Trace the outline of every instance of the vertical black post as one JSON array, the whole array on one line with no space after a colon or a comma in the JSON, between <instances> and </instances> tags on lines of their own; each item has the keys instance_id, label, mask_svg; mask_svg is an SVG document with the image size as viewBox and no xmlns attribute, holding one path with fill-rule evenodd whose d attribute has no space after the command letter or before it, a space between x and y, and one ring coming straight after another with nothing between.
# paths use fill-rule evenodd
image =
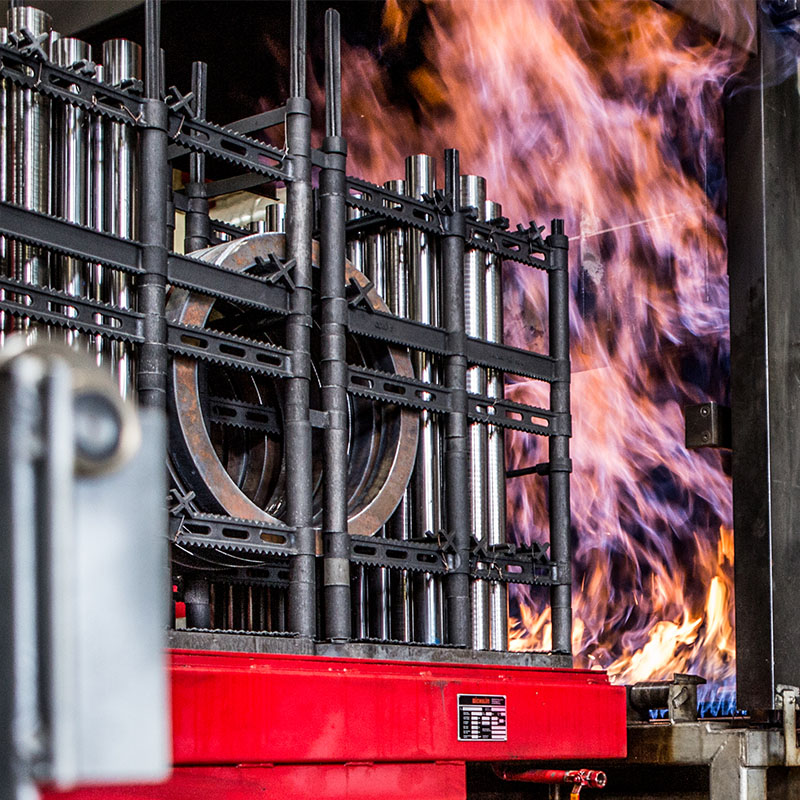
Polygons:
<instances>
[{"instance_id":1,"label":"vertical black post","mask_svg":"<svg viewBox=\"0 0 800 800\"><path fill-rule=\"evenodd\" d=\"M289 592L289 628L305 636L314 636L316 631L316 539L312 524L312 453L309 399L311 369L310 352L312 271L311 264L312 216L310 119L310 103L306 96L306 6L304 0L293 0L291 14L290 96L287 102L286 137L290 159L292 178L287 188L286 236L287 257L295 261L293 276L295 284L286 327L287 346L292 353L293 376L286 381L285 406L285 439L287 454L287 521L295 530L296 553L292 563Z\"/></svg>"},{"instance_id":2,"label":"vertical black post","mask_svg":"<svg viewBox=\"0 0 800 800\"><path fill-rule=\"evenodd\" d=\"M550 387L550 408L557 416L560 432L549 437L549 516L551 557L557 564L558 583L551 587L550 598L552 618L552 650L559 653L571 653L572 612L571 600L570 483L571 464L569 454L570 392L568 237L564 235L563 220L555 219L551 226L551 235L547 237L547 245L552 248L549 276L549 342L550 356L555 360L556 376Z\"/></svg>"},{"instance_id":3,"label":"vertical black post","mask_svg":"<svg viewBox=\"0 0 800 800\"><path fill-rule=\"evenodd\" d=\"M141 136L140 197L140 227L139 236L142 243L142 265L145 272L138 277L138 310L144 315L143 328L144 340L140 346L137 372L139 401L143 407L165 408L168 357L166 343L165 305L167 266L167 211L169 180L167 156L167 107L162 98L160 44L160 0L147 0L145 10L146 31L145 54L145 101L143 111L144 126Z\"/></svg>"},{"instance_id":4,"label":"vertical black post","mask_svg":"<svg viewBox=\"0 0 800 800\"><path fill-rule=\"evenodd\" d=\"M189 182L186 187L188 203L185 222L186 227L184 250L188 253L208 247L211 241L211 231L206 184L206 155L199 153L192 153L190 157ZM192 62L192 90L195 100L195 114L200 119L205 119L207 94L207 64L203 62Z\"/></svg>"},{"instance_id":5,"label":"vertical black post","mask_svg":"<svg viewBox=\"0 0 800 800\"><path fill-rule=\"evenodd\" d=\"M728 261L730 309L733 497L737 704L755 719L776 708L779 685L800 685L800 640L797 621L797 576L800 563L800 415L799 367L800 273L796 264L800 245L800 161L795 157L800 129L800 101L797 69L788 69L786 36L776 32L765 14L759 13L757 54L752 57L739 89L733 93L726 106L726 168L728 180Z\"/></svg>"},{"instance_id":6,"label":"vertical black post","mask_svg":"<svg viewBox=\"0 0 800 800\"><path fill-rule=\"evenodd\" d=\"M469 462L466 377L467 373L464 278L465 218L459 207L459 152L448 148L445 152L445 201L451 205L452 212L444 215L444 234L442 240L443 284L443 314L449 350L445 366L446 385L450 392L451 409L447 415L445 457L447 529L451 533L455 551L455 556L446 580L447 625L450 644L464 646L470 645L472 628L471 618L469 573L470 569L469 488L468 466Z\"/></svg>"},{"instance_id":7,"label":"vertical black post","mask_svg":"<svg viewBox=\"0 0 800 800\"><path fill-rule=\"evenodd\" d=\"M347 304L345 297L346 141L341 135L341 77L339 13L330 8L325 15L326 71L326 134L322 148L326 155L326 163L320 174L321 335L322 404L327 420L324 436L323 530L324 568L325 634L330 639L343 640L351 638L350 581L350 543L347 531L347 463L348 427L346 342Z\"/></svg>"}]
</instances>

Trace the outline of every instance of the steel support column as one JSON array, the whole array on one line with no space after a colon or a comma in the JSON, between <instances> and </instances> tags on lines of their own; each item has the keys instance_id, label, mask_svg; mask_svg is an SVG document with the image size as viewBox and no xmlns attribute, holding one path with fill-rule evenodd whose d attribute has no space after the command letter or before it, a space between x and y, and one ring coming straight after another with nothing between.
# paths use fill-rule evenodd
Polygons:
<instances>
[{"instance_id":1,"label":"steel support column","mask_svg":"<svg viewBox=\"0 0 800 800\"><path fill-rule=\"evenodd\" d=\"M347 302L345 297L346 141L341 135L341 79L339 13L330 8L326 13L326 136L322 145L328 162L320 173L320 243L321 265L321 350L322 402L327 421L324 433L323 541L324 561L325 637L336 640L349 639L351 634L350 583L350 544L347 529L348 404L347 395L348 373L346 355Z\"/></svg>"},{"instance_id":2,"label":"steel support column","mask_svg":"<svg viewBox=\"0 0 800 800\"><path fill-rule=\"evenodd\" d=\"M800 163L797 158L797 144L800 139L800 105L795 68L787 75L785 62L778 67L780 41L766 19L761 19L759 53L752 58L746 88L732 94L726 109L727 166L729 182L728 225L731 338L731 391L732 407L738 705L752 713L774 708L777 684L800 684L800 638L797 624L796 581L800 565L800 541L796 532L800 519L800 415L798 336L797 327L800 316L800 271L796 262L800 246Z\"/></svg>"},{"instance_id":3,"label":"steel support column","mask_svg":"<svg viewBox=\"0 0 800 800\"><path fill-rule=\"evenodd\" d=\"M446 385L451 394L451 409L446 418L446 439L445 454L447 527L455 550L454 558L446 582L447 624L449 640L453 645L470 646L472 638L469 567L470 547L469 506L466 501L469 496L469 454L466 381L467 377L464 282L465 218L459 207L459 155L457 150L445 150L445 197L452 205L451 213L444 217L445 232L442 238L443 287L443 316L451 354L447 356L445 365Z\"/></svg>"},{"instance_id":4,"label":"steel support column","mask_svg":"<svg viewBox=\"0 0 800 800\"><path fill-rule=\"evenodd\" d=\"M167 337L165 315L166 285L168 254L166 238L166 216L168 197L167 146L167 107L161 98L162 90L160 35L160 0L146 0L145 90L144 118L146 126L141 133L141 177L140 237L142 242L142 264L144 271L137 281L139 311L144 315L143 326L144 340L140 348L137 369L138 396L142 406L164 409L166 404L166 379L168 367Z\"/></svg>"},{"instance_id":5,"label":"steel support column","mask_svg":"<svg viewBox=\"0 0 800 800\"><path fill-rule=\"evenodd\" d=\"M293 177L287 188L286 240L288 258L294 260L293 276L295 288L291 295L289 315L286 328L287 347L292 353L292 377L286 381L285 408L285 440L287 455L287 522L295 528L297 553L292 562L289 596L289 625L291 630L306 636L313 636L316 631L316 539L312 524L312 449L309 405L311 368L310 353L312 276L311 271L312 197L311 184L310 103L306 96L306 8L304 0L294 0L292 5L290 95L287 103L286 132Z\"/></svg>"},{"instance_id":6,"label":"steel support column","mask_svg":"<svg viewBox=\"0 0 800 800\"><path fill-rule=\"evenodd\" d=\"M549 517L551 554L557 565L561 582L551 588L552 649L560 653L571 653L572 610L571 599L571 552L570 479L569 436L560 434L549 437ZM569 307L568 238L564 235L563 220L554 220L546 243L553 248L552 267L549 273L549 343L550 355L556 363L556 377L550 388L551 411L565 416L570 414Z\"/></svg>"}]
</instances>

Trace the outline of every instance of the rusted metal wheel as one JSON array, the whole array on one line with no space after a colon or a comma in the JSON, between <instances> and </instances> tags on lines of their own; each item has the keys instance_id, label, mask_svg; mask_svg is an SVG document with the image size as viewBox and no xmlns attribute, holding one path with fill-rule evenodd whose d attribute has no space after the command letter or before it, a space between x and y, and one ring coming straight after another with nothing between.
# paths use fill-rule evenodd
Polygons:
<instances>
[{"instance_id":1,"label":"rusted metal wheel","mask_svg":"<svg viewBox=\"0 0 800 800\"><path fill-rule=\"evenodd\" d=\"M176 355L171 366L170 404L173 417L171 428L171 456L175 470L205 510L243 519L274 521L284 516L284 461L286 457L281 430L282 396L280 381ZM401 499L413 469L417 446L418 418L415 412L350 396L350 426L348 478L348 529L351 534L372 535L387 521ZM173 287L166 309L170 321L211 328L283 345L283 320L263 317L209 297ZM284 234L258 234L192 254L198 258L238 271L252 269L258 258L285 257ZM348 361L402 376L413 377L413 370L407 350L351 337L348 343ZM211 413L212 397L263 408L265 422L259 426L230 426ZM321 457L314 465L314 512L319 525L321 498ZM348 263L346 276L366 289L370 282ZM372 287L366 295L375 310L388 310ZM319 384L315 374L312 380L312 407L318 407ZM321 453L322 437L315 430L314 453Z\"/></svg>"}]
</instances>

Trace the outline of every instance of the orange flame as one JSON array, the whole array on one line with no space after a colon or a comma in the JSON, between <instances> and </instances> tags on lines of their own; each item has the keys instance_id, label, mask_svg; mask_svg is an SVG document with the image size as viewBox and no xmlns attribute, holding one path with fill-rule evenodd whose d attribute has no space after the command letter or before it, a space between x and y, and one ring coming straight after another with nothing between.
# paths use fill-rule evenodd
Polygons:
<instances>
[{"instance_id":1,"label":"orange flame","mask_svg":"<svg viewBox=\"0 0 800 800\"><path fill-rule=\"evenodd\" d=\"M361 48L345 52L344 101L352 170L377 182L401 176L404 156L455 146L461 150L462 168L486 176L490 195L515 222L529 213L565 217L571 240L574 429L572 503L575 532L574 646L578 664L605 667L622 682L667 677L674 671L696 671L722 685L731 683L734 669L731 503L730 480L719 452L688 452L683 445L683 405L723 397L727 383L728 307L722 178L721 96L726 79L743 63L746 53L722 38L715 42L684 18L647 0L596 3L558 0L434 0L418 4L388 0L385 12L385 53L404 46L412 14L427 15L422 62L409 71L404 98L375 57ZM506 342L542 351L548 338L543 276L526 268L505 265ZM546 499L542 479L534 476L509 482L508 517L515 539L525 542L546 537ZM550 616L537 592L522 587L515 595L519 611L510 628L513 649L549 647ZM506 437L509 468L542 461L544 441L522 435ZM547 403L543 385L509 378L508 397L536 404ZM712 18L723 21L746 5L718 0Z\"/></svg>"}]
</instances>

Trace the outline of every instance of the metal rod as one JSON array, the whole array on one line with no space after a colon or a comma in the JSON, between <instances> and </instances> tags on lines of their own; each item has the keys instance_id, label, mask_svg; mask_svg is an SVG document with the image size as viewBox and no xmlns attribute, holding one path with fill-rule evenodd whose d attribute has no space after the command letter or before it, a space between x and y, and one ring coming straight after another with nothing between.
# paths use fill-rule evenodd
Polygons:
<instances>
[{"instance_id":1,"label":"metal rod","mask_svg":"<svg viewBox=\"0 0 800 800\"><path fill-rule=\"evenodd\" d=\"M64 104L58 108L54 128L53 155L56 166L54 179L54 210L57 215L71 222L86 225L90 223L89 184L90 173L89 160L90 138L88 134L86 113L79 108ZM77 258L61 256L54 260L56 288L74 296L84 296L86 292L86 267ZM87 43L71 37L61 37L52 44L52 56L55 63L68 69L91 62L91 48ZM64 333L67 342L76 346L85 339L80 333L67 329Z\"/></svg>"},{"instance_id":2,"label":"metal rod","mask_svg":"<svg viewBox=\"0 0 800 800\"><path fill-rule=\"evenodd\" d=\"M389 602L390 580L389 569L382 567L368 567L366 571L368 584L368 600L369 634L372 638L385 639L390 638L390 611ZM382 231L370 232L366 237L366 254L365 273L374 285L376 292L385 300L387 296L387 275L384 248L384 241ZM386 537L386 526L382 526L374 535L382 537Z\"/></svg>"},{"instance_id":3,"label":"metal rod","mask_svg":"<svg viewBox=\"0 0 800 800\"><path fill-rule=\"evenodd\" d=\"M109 232L123 238L136 239L138 225L137 202L137 161L136 130L126 124L113 122L108 125L106 136L107 147L106 216ZM141 48L133 42L121 38L104 42L103 47L104 76L107 83L115 87L130 86L131 82L141 79ZM131 350L128 344L107 339L111 368L123 397L128 397L134 388L133 360ZM108 276L109 295L105 299L112 304L124 309L133 308L133 299L131 282L127 275L118 271L111 271ZM163 170L163 165L159 170L159 175Z\"/></svg>"},{"instance_id":4,"label":"metal rod","mask_svg":"<svg viewBox=\"0 0 800 800\"><path fill-rule=\"evenodd\" d=\"M452 212L443 216L444 230L442 242L443 279L442 284L444 326L447 332L449 353L445 364L446 384L451 394L451 406L446 418L446 446L445 453L447 524L455 551L445 585L446 593L448 637L451 644L468 647L472 639L469 568L470 564L469 506L463 501L469 494L469 451L466 383L467 371L464 292L464 250L466 231L465 216L458 208L459 186L459 152L449 148L445 153L445 197L452 205Z\"/></svg>"},{"instance_id":5,"label":"metal rod","mask_svg":"<svg viewBox=\"0 0 800 800\"><path fill-rule=\"evenodd\" d=\"M184 250L188 253L208 247L211 242L211 228L206 183L206 155L199 153L191 153L190 158L189 181L186 187L188 206L185 219L186 229L184 244ZM192 63L192 89L195 99L195 115L200 119L205 119L207 111L207 63L197 61Z\"/></svg>"},{"instance_id":6,"label":"metal rod","mask_svg":"<svg viewBox=\"0 0 800 800\"><path fill-rule=\"evenodd\" d=\"M501 426L487 425L487 490L488 540L490 547L506 543L506 491L504 430ZM486 315L485 336L488 341L502 343L503 337L502 258L489 254L486 264ZM490 649L495 650L506 650L508 645L508 591L506 582L495 581L490 584ZM487 396L500 399L504 398L504 383L503 374L496 370L487 370ZM487 200L484 215L485 220L499 220L502 215L501 205Z\"/></svg>"},{"instance_id":7,"label":"metal rod","mask_svg":"<svg viewBox=\"0 0 800 800\"><path fill-rule=\"evenodd\" d=\"M290 97L297 98L306 98L306 57L307 53L306 32L306 0L292 0L290 27Z\"/></svg>"},{"instance_id":8,"label":"metal rod","mask_svg":"<svg viewBox=\"0 0 800 800\"><path fill-rule=\"evenodd\" d=\"M551 587L550 597L552 618L553 651L561 653L571 653L572 610L571 600L570 482L569 436L560 434L549 437L549 515L551 555L557 566L560 583ZM548 272L549 290L549 354L556 363L556 378L550 385L550 407L554 413L568 415L570 411L569 308L568 239L564 234L563 219L552 220L551 233L547 238L547 245L552 248L552 269Z\"/></svg>"},{"instance_id":9,"label":"metal rod","mask_svg":"<svg viewBox=\"0 0 800 800\"><path fill-rule=\"evenodd\" d=\"M367 568L360 564L351 564L351 597L352 629L354 638L363 639L369 637L368 592L368 575ZM366 241L362 234L358 234L355 238L351 238L347 243L347 258L354 267L365 274L368 274L367 261L367 248ZM356 219L363 215L358 208L347 207L346 211L348 220Z\"/></svg>"},{"instance_id":10,"label":"metal rod","mask_svg":"<svg viewBox=\"0 0 800 800\"><path fill-rule=\"evenodd\" d=\"M442 528L440 427L438 418L426 410L420 413L420 436L414 478L413 494L414 534L421 537L427 534L437 535ZM435 244L426 232L410 229L407 234L409 247L408 259L411 288L411 312L415 320L431 325L439 324L438 300L439 286ZM439 601L440 593L439 580L428 572L414 579L414 640L429 644L442 643L443 631L440 623L442 612ZM406 191L409 196L419 199L435 191L435 159L426 155L416 155L406 158ZM420 352L414 355L415 371L419 379L429 383L437 383L437 371L435 362L429 354Z\"/></svg>"},{"instance_id":11,"label":"metal rod","mask_svg":"<svg viewBox=\"0 0 800 800\"><path fill-rule=\"evenodd\" d=\"M391 313L404 318L409 317L409 287L408 264L406 257L406 231L401 227L386 229L382 235L386 280L386 301ZM390 575L390 632L393 639L406 642L413 639L413 626L411 586L408 570L391 570ZM409 540L412 534L411 493L407 487L397 508L386 527L386 534L393 539ZM400 195L405 194L405 182L401 180L385 182L384 187Z\"/></svg>"},{"instance_id":12,"label":"metal rod","mask_svg":"<svg viewBox=\"0 0 800 800\"><path fill-rule=\"evenodd\" d=\"M292 292L286 328L287 347L292 351L293 376L286 381L285 406L285 438L287 453L287 522L294 527L297 552L292 561L289 594L289 627L303 636L314 636L316 628L316 538L312 524L312 456L309 402L311 367L310 358L311 300L312 275L311 266L312 210L310 143L311 125L309 100L305 97L305 59L306 45L305 4L304 0L293 0L291 18L290 97L287 102L286 133L293 178L287 188L287 214L286 229L287 257L295 261L293 275L296 289Z\"/></svg>"},{"instance_id":13,"label":"metal rod","mask_svg":"<svg viewBox=\"0 0 800 800\"><path fill-rule=\"evenodd\" d=\"M329 8L325 15L326 37L326 133L322 147L327 162L320 172L320 242L321 264L321 356L322 404L328 421L323 433L323 461L325 477L323 484L323 530L325 629L326 637L333 640L348 640L351 636L350 599L350 542L347 530L348 413L346 344L347 302L345 297L346 141L336 132L340 130L341 72L339 58L339 13Z\"/></svg>"},{"instance_id":14,"label":"metal rod","mask_svg":"<svg viewBox=\"0 0 800 800\"><path fill-rule=\"evenodd\" d=\"M7 90L9 122L9 200L28 209L48 214L52 213L50 141L51 127L51 100L33 89L16 87L9 82ZM36 285L50 285L50 255L46 250L19 242L9 242L9 276ZM28 6L15 6L8 9L8 33L21 34L23 28L35 37L45 35L52 37L51 17L39 9ZM22 330L31 342L37 337L40 326L27 317L12 323L14 327ZM44 49L49 49L50 43L49 37Z\"/></svg>"},{"instance_id":15,"label":"metal rod","mask_svg":"<svg viewBox=\"0 0 800 800\"><path fill-rule=\"evenodd\" d=\"M108 231L105 199L107 186L106 175L107 152L106 147L106 128L103 118L98 115L92 115L89 132L90 146L90 172L89 176L90 192L90 204L89 225L100 231ZM89 264L89 295L92 299L103 301L108 300L107 271L100 263ZM95 360L98 367L102 367L108 360L108 348L102 335L98 334L94 337L93 347ZM97 65L95 69L95 79L103 83L105 76L103 65ZM96 323L102 323L102 315L98 314L93 318Z\"/></svg>"},{"instance_id":16,"label":"metal rod","mask_svg":"<svg viewBox=\"0 0 800 800\"><path fill-rule=\"evenodd\" d=\"M145 11L146 46L146 72L145 76L146 98L143 110L145 126L141 135L141 151L142 167L140 171L141 205L140 238L144 246L142 250L142 265L145 273L138 279L137 294L139 311L144 315L143 326L144 339L139 350L137 376L139 401L142 406L165 409L168 362L165 313L167 261L167 209L169 182L167 154L168 141L167 136L168 109L162 98L160 59L160 0L146 0Z\"/></svg>"},{"instance_id":17,"label":"metal rod","mask_svg":"<svg viewBox=\"0 0 800 800\"><path fill-rule=\"evenodd\" d=\"M488 434L487 426L481 423L474 422L469 425L469 485L471 533L478 542L485 542L488 534L487 487ZM465 329L468 337L486 339L486 310L485 255L480 251L471 248L464 254L464 287ZM471 580L472 608L472 648L478 650L488 649L490 645L489 582L479 579ZM461 208L472 208L477 220L483 220L486 200L486 184L484 178L473 175L460 177L460 193L459 200ZM486 371L480 367L473 366L467 369L467 392L486 395Z\"/></svg>"},{"instance_id":18,"label":"metal rod","mask_svg":"<svg viewBox=\"0 0 800 800\"><path fill-rule=\"evenodd\" d=\"M8 81L4 78L0 78L0 202L9 200L8 186L9 182L8 131ZM8 243L4 237L0 236L0 275L9 276L8 251ZM6 333L11 318L7 316L5 312L0 311L0 347L4 346ZM8 27L0 27L0 44L6 44L8 40ZM4 292L0 291L0 300L5 298Z\"/></svg>"}]
</instances>

